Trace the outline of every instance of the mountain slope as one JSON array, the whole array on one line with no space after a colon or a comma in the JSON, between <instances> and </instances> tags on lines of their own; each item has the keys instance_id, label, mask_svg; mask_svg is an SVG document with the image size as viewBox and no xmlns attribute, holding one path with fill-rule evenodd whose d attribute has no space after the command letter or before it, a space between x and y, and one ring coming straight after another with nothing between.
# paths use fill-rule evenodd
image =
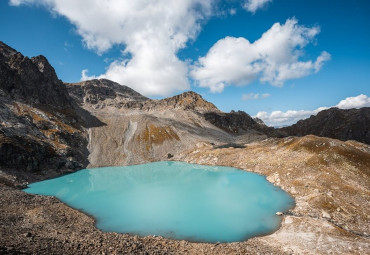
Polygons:
<instances>
[{"instance_id":1,"label":"mountain slope","mask_svg":"<svg viewBox=\"0 0 370 255\"><path fill-rule=\"evenodd\" d=\"M192 147L197 143L208 142L219 144L231 143L237 140L236 136L218 127L207 121L203 114L210 112L220 113L216 106L202 98L199 94L190 91L172 97L159 100L153 100L145 97L125 86L106 80L93 80L80 83L66 84L69 93L81 106L99 119L105 125L89 129L89 167L135 164L153 161L166 160L179 153ZM262 136L253 134L251 139Z\"/></svg>"}]
</instances>

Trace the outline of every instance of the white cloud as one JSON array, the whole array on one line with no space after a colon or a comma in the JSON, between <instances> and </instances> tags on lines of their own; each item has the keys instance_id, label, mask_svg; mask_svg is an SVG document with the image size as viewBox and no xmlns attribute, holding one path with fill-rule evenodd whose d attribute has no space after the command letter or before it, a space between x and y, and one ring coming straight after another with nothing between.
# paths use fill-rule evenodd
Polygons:
<instances>
[{"instance_id":1,"label":"white cloud","mask_svg":"<svg viewBox=\"0 0 370 255\"><path fill-rule=\"evenodd\" d=\"M246 0L244 4L242 5L244 9L245 9L250 12L254 14L257 10L264 7L267 3L272 2L272 0Z\"/></svg>"},{"instance_id":2,"label":"white cloud","mask_svg":"<svg viewBox=\"0 0 370 255\"><path fill-rule=\"evenodd\" d=\"M220 40L214 44L205 57L201 57L193 67L191 75L198 83L200 87L208 87L211 92L222 92L225 86L232 85L242 86L250 83L259 78L261 82L267 82L275 86L282 86L286 80L300 78L319 71L321 69L324 62L330 59L330 54L324 51L316 60L312 60L302 61L301 59L304 54L303 50L306 45L311 42L320 31L319 27L315 26L311 28L299 25L296 19L288 19L285 24L276 23L257 40L253 43L242 37L237 38L233 37L227 37Z\"/></svg>"},{"instance_id":3,"label":"white cloud","mask_svg":"<svg viewBox=\"0 0 370 255\"><path fill-rule=\"evenodd\" d=\"M279 111L274 111L270 113L264 112L258 112L256 116L264 121L266 125L271 126L281 126L290 125L295 123L299 120L307 118L311 116L311 115L315 115L322 110L329 109L330 107L321 107L311 111L307 110L289 110L285 112ZM366 107L370 107L370 98L366 95L362 94L355 97L347 97L346 99L342 100L336 105L331 107L336 107L342 109L359 108Z\"/></svg>"},{"instance_id":4,"label":"white cloud","mask_svg":"<svg viewBox=\"0 0 370 255\"><path fill-rule=\"evenodd\" d=\"M360 95L356 97L347 97L346 99L342 100L338 103L336 107L343 109L357 108L366 107L370 107L370 97L367 96L363 94Z\"/></svg>"},{"instance_id":5,"label":"white cloud","mask_svg":"<svg viewBox=\"0 0 370 255\"><path fill-rule=\"evenodd\" d=\"M270 94L268 93L261 94L257 93L250 93L248 94L243 94L242 96L242 100L246 101L251 100L265 99L266 98L270 96Z\"/></svg>"},{"instance_id":6,"label":"white cloud","mask_svg":"<svg viewBox=\"0 0 370 255\"><path fill-rule=\"evenodd\" d=\"M209 0L183 0L179 1L167 0L139 0L131 1L113 0L107 1L91 0L10 0L10 4L14 5L27 4L44 5L50 12L66 17L76 28L77 32L82 38L87 48L94 50L99 54L106 52L114 45L124 45L125 49L123 53L124 60L116 60L109 65L105 74L97 76L88 76L85 70L81 78L85 79L94 77L110 79L122 84L128 85L134 89L148 96L153 95L168 95L177 90L184 90L189 88L187 64L179 59L176 54L180 49L184 48L189 40L195 39L200 30L200 22L211 14L213 1ZM127 59L127 55L132 56Z\"/></svg>"}]
</instances>

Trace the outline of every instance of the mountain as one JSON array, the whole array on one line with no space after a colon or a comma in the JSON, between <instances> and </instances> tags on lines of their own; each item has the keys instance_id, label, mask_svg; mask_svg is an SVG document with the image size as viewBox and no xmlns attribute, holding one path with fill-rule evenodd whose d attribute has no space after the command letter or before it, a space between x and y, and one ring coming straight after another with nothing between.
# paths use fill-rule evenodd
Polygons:
<instances>
[{"instance_id":1,"label":"mountain","mask_svg":"<svg viewBox=\"0 0 370 255\"><path fill-rule=\"evenodd\" d=\"M206 101L198 94L191 91L183 93L182 94L160 100L153 100L146 97L126 86L104 79L95 79L78 83L67 83L66 86L71 97L75 99L75 101L82 105L88 106L88 108L101 109L108 107L111 107L119 109L128 109L132 110L135 109L147 111L153 110L166 109L190 110L198 112L219 111L212 103Z\"/></svg>"},{"instance_id":2,"label":"mountain","mask_svg":"<svg viewBox=\"0 0 370 255\"><path fill-rule=\"evenodd\" d=\"M0 88L3 93L14 100L35 106L44 105L58 109L67 109L72 108L72 100L69 96L65 86L58 78L53 67L52 67L44 56L38 56L30 59L8 46L2 42L0 42Z\"/></svg>"},{"instance_id":3,"label":"mountain","mask_svg":"<svg viewBox=\"0 0 370 255\"><path fill-rule=\"evenodd\" d=\"M142 102L148 100L147 98L128 87L114 82L109 80L103 79L96 79L75 83L67 83L65 84L71 97L80 105L84 104L88 104L92 107L96 109L101 109L107 107L114 107L119 108L123 107L130 102Z\"/></svg>"},{"instance_id":4,"label":"mountain","mask_svg":"<svg viewBox=\"0 0 370 255\"><path fill-rule=\"evenodd\" d=\"M84 82L71 84L65 84L71 96L82 107L98 118L105 125L89 129L89 167L135 164L153 161L166 160L183 151L189 149L199 142L225 143L235 142L235 136L213 125L204 118L203 113L211 111L220 112L212 103L208 102L195 92L186 92L172 97L159 100L148 99L129 88L107 80L93 80Z\"/></svg>"},{"instance_id":5,"label":"mountain","mask_svg":"<svg viewBox=\"0 0 370 255\"><path fill-rule=\"evenodd\" d=\"M343 141L350 140L355 140L364 143L370 144L370 107L365 107L360 109L345 109L331 108L320 112L315 116L311 116L310 118L298 121L297 123L291 126L280 128L279 131L288 136L303 136L311 134L323 137L335 138Z\"/></svg>"},{"instance_id":6,"label":"mountain","mask_svg":"<svg viewBox=\"0 0 370 255\"><path fill-rule=\"evenodd\" d=\"M369 248L368 222L370 213L369 186L370 170L369 122L369 108L345 110L330 109L290 127L279 129L267 127L261 120L254 118L242 111L225 113L196 93L191 91L160 100L149 99L128 87L105 79L85 81L76 83L64 83L58 79L54 69L43 55L29 59L5 44L0 42L0 237L0 254L98 254L103 253L168 254L298 254L302 253L325 254L329 252L341 254L364 254ZM99 231L95 226L95 220L79 211L68 207L53 197L31 195L20 191L27 183L54 177L88 167L128 165L164 160L175 160L208 165L230 166L264 175L272 183L287 191L295 198L296 206L281 217L281 228L273 234L254 238L244 242L208 244L174 240L153 236L143 237ZM356 139L364 143L319 137L308 133L342 139ZM227 178L216 180L233 189Z\"/></svg>"},{"instance_id":7,"label":"mountain","mask_svg":"<svg viewBox=\"0 0 370 255\"><path fill-rule=\"evenodd\" d=\"M83 168L111 165L134 164L167 159L202 142L209 142L215 144L225 144L267 138L263 133L254 133L253 128L259 126L253 122L253 127L246 127L250 122L241 123L249 135L240 140L237 134L210 120L209 114L223 114L216 106L205 100L197 93L190 91L172 97L159 100L151 100L128 87L105 79L99 79L74 83L63 83L57 76L54 69L44 56L29 58L1 42L0 47L0 118L1 122L0 133L0 169L17 176L22 180L32 181L58 175Z\"/></svg>"},{"instance_id":8,"label":"mountain","mask_svg":"<svg viewBox=\"0 0 370 255\"><path fill-rule=\"evenodd\" d=\"M42 56L34 57L30 59L0 41L0 168L11 172L26 180L38 179L47 176L59 175L64 172L73 171L87 166L88 162L87 138L85 128L93 124L97 125L102 124L94 117L77 105L69 95L65 85L58 78L53 67L49 63L46 58Z\"/></svg>"}]
</instances>

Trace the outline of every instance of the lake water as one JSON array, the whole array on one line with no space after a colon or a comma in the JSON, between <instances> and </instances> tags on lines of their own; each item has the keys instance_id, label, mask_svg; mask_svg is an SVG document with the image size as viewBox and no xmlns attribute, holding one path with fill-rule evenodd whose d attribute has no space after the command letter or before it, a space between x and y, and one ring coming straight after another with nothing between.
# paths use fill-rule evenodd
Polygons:
<instances>
[{"instance_id":1,"label":"lake water","mask_svg":"<svg viewBox=\"0 0 370 255\"><path fill-rule=\"evenodd\" d=\"M108 167L82 170L72 174L53 179L31 184L25 191L29 193L55 196L68 205L91 215L96 219L96 226L103 231L126 233L141 235L158 235L175 239L204 242L227 242L242 241L252 237L273 232L280 226L281 217L274 214L278 211L286 211L294 206L294 200L284 191L268 182L263 176L229 167L207 166L177 162L156 162L147 164L121 167Z\"/></svg>"}]
</instances>

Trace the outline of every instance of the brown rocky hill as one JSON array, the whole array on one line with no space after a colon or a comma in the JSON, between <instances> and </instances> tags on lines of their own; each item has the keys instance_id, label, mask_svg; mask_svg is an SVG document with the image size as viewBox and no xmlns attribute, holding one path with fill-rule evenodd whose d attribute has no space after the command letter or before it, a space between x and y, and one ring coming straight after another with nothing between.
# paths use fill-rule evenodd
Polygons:
<instances>
[{"instance_id":1,"label":"brown rocky hill","mask_svg":"<svg viewBox=\"0 0 370 255\"><path fill-rule=\"evenodd\" d=\"M221 112L215 105L205 100L204 100L202 96L192 91L188 91L190 92L185 92L179 95L178 95L160 100L153 100L146 102L144 109L154 109L158 110L165 109L170 109L190 111L194 111L199 113L212 112Z\"/></svg>"},{"instance_id":2,"label":"brown rocky hill","mask_svg":"<svg viewBox=\"0 0 370 255\"><path fill-rule=\"evenodd\" d=\"M364 143L370 144L370 107L365 107L360 109L344 109L332 108L319 112L316 116L312 116L307 119L298 121L296 124L288 127L280 128L279 131L288 136L303 136L311 134L323 137L335 138L343 141L350 140L355 140Z\"/></svg>"}]
</instances>

